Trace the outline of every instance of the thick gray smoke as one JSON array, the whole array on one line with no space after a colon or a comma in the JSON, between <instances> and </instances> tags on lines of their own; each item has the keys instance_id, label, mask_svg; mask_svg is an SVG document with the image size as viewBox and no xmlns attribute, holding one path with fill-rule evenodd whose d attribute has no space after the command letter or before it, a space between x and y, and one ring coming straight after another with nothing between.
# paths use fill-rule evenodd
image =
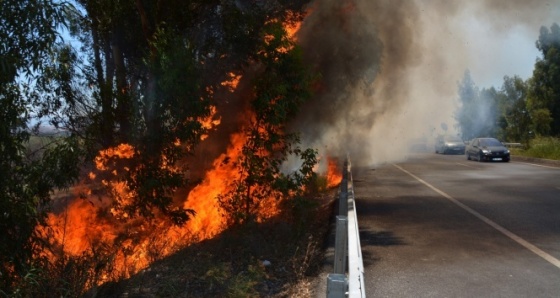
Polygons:
<instances>
[{"instance_id":1,"label":"thick gray smoke","mask_svg":"<svg viewBox=\"0 0 560 298\"><path fill-rule=\"evenodd\" d=\"M549 26L558 14L559 1L455 1L435 0L430 1L392 0L316 0L310 7L310 14L304 21L298 37L307 54L306 58L321 75L321 82L315 98L304 108L295 124L303 133L306 145L314 147L329 155L342 156L349 152L354 162L373 164L396 161L406 158L412 145L422 141L431 152L434 138L440 133L454 133L455 121L453 117L458 105L457 85L466 69L471 69L476 83L476 73L486 73L479 67L493 67L491 62L501 59L514 66L518 61L507 61L508 55L495 41L503 40L506 44L514 36L530 36L528 45L519 45L533 49L540 25ZM499 82L505 75L517 75L505 69L494 79ZM473 33L479 36L475 50L471 42ZM496 74L496 68L487 72Z\"/></svg>"}]
</instances>

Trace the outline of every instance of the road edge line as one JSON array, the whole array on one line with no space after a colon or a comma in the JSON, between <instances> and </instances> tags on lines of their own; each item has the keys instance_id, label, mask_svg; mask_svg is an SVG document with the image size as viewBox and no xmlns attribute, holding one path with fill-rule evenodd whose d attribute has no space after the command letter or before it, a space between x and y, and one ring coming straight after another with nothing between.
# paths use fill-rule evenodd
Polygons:
<instances>
[{"instance_id":1,"label":"road edge line","mask_svg":"<svg viewBox=\"0 0 560 298\"><path fill-rule=\"evenodd\" d=\"M532 163L519 161L513 161L513 163L525 164L539 167L553 169L560 170L560 167L556 166L552 166L539 164Z\"/></svg>"}]
</instances>

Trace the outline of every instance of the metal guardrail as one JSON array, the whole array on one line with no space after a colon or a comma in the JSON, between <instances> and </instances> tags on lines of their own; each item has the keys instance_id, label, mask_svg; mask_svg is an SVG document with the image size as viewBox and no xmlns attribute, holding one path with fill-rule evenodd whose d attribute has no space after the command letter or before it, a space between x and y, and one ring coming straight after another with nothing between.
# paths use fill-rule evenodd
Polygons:
<instances>
[{"instance_id":1,"label":"metal guardrail","mask_svg":"<svg viewBox=\"0 0 560 298\"><path fill-rule=\"evenodd\" d=\"M342 175L343 177L340 187L339 198L339 214L336 218L335 261L334 259L334 273L329 274L327 278L327 297L331 298L348 297L352 298L357 297L366 297L365 290L365 286L363 273L364 271L355 203L354 192L350 161L348 157L344 164Z\"/></svg>"},{"instance_id":2,"label":"metal guardrail","mask_svg":"<svg viewBox=\"0 0 560 298\"><path fill-rule=\"evenodd\" d=\"M505 146L509 148L520 148L524 146L520 143L503 143L504 145Z\"/></svg>"}]
</instances>

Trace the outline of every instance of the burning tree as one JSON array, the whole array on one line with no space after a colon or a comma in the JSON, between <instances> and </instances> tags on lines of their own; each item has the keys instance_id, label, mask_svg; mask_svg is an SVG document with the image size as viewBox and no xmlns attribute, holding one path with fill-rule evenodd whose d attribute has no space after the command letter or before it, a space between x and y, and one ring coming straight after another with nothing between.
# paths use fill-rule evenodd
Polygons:
<instances>
[{"instance_id":1,"label":"burning tree","mask_svg":"<svg viewBox=\"0 0 560 298\"><path fill-rule=\"evenodd\" d=\"M298 134L286 132L286 123L295 116L300 106L310 95L311 78L308 71L303 67L301 51L291 42L283 25L279 22L268 22L263 29L263 47L258 51L257 60L258 69L251 100L251 105L254 112L244 133L247 137L241 149L242 153L236 163L239 176L231 185L229 192L219 195L218 200L230 222L236 224L252 221L260 220L263 205L269 200L279 200L288 196L300 195L303 188L314 177L313 168L316 163L316 152L311 149L303 150L295 145L299 143ZM281 173L280 168L290 154L302 158L302 165L298 172L287 174Z\"/></svg>"},{"instance_id":2,"label":"burning tree","mask_svg":"<svg viewBox=\"0 0 560 298\"><path fill-rule=\"evenodd\" d=\"M277 212L277 202L300 194L313 176L316 151L298 148L299 139L297 133L287 131L286 124L297 112L299 107L310 95L310 76L302 61L300 51L287 36L283 23L287 17L296 22L302 16L297 13L285 14L285 8L278 5L259 5L250 8L233 1L218 4L192 0L186 7L182 1L160 1L110 2L82 0L76 2L80 9L69 6L64 10L72 36L81 41L81 52L67 45L52 47L41 65L47 75L36 80L32 111L58 129L66 130L68 135L60 140L63 145L45 154L47 170L35 169L36 179L41 206L30 206L34 212L52 202L54 212L36 217L21 240L25 242L30 233L40 233L48 246L35 250L35 258L44 261L42 276L51 279L41 284L42 292L78 295L100 283L128 276L147 266L151 261L173 252L183 245L215 235L231 224L263 220ZM209 141L221 118L235 119L233 127L223 127L230 139L239 140L228 153L219 152L208 156L229 164L233 173L219 192L203 188L207 179L191 173L209 170L204 166L196 170L190 162L199 158L196 151L201 142ZM231 87L223 84L234 73L247 74L246 91L233 96L223 90ZM291 154L299 157L302 165L293 173L281 173L280 166ZM48 197L52 187L66 187L71 180L81 178L70 194ZM18 268L3 259L3 276L12 276ZM210 219L217 210L231 221ZM8 127L10 136L19 133L19 126ZM35 224L46 218L46 225L35 230ZM28 112L22 104L18 113Z\"/></svg>"}]
</instances>

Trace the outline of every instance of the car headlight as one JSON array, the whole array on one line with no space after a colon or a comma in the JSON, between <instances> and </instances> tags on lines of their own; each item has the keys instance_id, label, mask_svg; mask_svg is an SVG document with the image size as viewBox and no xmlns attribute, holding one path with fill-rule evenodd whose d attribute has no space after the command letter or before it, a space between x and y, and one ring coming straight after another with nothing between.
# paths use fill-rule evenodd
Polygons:
<instances>
[{"instance_id":1,"label":"car headlight","mask_svg":"<svg viewBox=\"0 0 560 298\"><path fill-rule=\"evenodd\" d=\"M508 154L511 152L508 150L506 150L505 153Z\"/></svg>"},{"instance_id":2,"label":"car headlight","mask_svg":"<svg viewBox=\"0 0 560 298\"><path fill-rule=\"evenodd\" d=\"M482 152L485 153L491 153L491 151L486 149L483 149Z\"/></svg>"}]
</instances>

